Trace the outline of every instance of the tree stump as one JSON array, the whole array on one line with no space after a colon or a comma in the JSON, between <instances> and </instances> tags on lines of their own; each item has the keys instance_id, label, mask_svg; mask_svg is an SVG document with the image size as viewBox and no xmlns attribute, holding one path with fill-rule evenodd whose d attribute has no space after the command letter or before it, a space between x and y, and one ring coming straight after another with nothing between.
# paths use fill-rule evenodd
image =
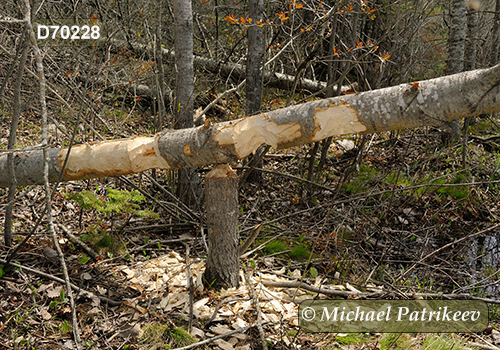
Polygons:
<instances>
[{"instance_id":1,"label":"tree stump","mask_svg":"<svg viewBox=\"0 0 500 350\"><path fill-rule=\"evenodd\" d=\"M204 280L207 285L218 289L223 288L238 287L239 283L239 248L238 225L238 176L228 164L219 164L210 171L205 178L205 196L207 217L208 233L208 255Z\"/></svg>"}]
</instances>

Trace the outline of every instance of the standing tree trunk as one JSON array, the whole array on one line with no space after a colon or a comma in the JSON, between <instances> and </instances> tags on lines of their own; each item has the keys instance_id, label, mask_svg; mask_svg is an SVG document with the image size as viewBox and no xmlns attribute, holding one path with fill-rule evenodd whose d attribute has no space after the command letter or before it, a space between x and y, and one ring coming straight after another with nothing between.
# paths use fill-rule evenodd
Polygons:
<instances>
[{"instance_id":1,"label":"standing tree trunk","mask_svg":"<svg viewBox=\"0 0 500 350\"><path fill-rule=\"evenodd\" d=\"M21 98L21 93L22 79L30 45L29 44L29 35L28 30L26 27L19 41L19 45L21 45L22 54L19 60L18 72L14 90L14 109L12 115L8 145L8 149L11 150L15 148L16 137L20 116L22 111ZM14 153L8 153L7 157L8 167L8 176L10 179L10 184L8 196L8 202L5 213L4 237L6 246L10 247L12 244L12 227L13 207L15 199L15 194L17 186L17 181L15 171Z\"/></svg>"},{"instance_id":2,"label":"standing tree trunk","mask_svg":"<svg viewBox=\"0 0 500 350\"><path fill-rule=\"evenodd\" d=\"M210 171L205 178L205 195L207 215L208 235L208 255L204 277L205 283L214 288L223 288L238 287L239 283L239 254L238 223L238 176L228 164L219 164Z\"/></svg>"},{"instance_id":3,"label":"standing tree trunk","mask_svg":"<svg viewBox=\"0 0 500 350\"><path fill-rule=\"evenodd\" d=\"M175 29L174 33L175 39L176 90L176 97L174 103L174 110L176 117L175 129L193 128L193 118L194 84L193 59L193 29L192 6L191 0L173 0L174 13L175 19ZM198 174L194 168L187 168L179 171L178 192L180 199L189 206L199 206L198 193L199 195L199 178Z\"/></svg>"},{"instance_id":4,"label":"standing tree trunk","mask_svg":"<svg viewBox=\"0 0 500 350\"><path fill-rule=\"evenodd\" d=\"M258 26L257 21L261 21L263 16L263 0L249 0L249 17L253 19L250 26L248 29L248 47L246 67L246 115L250 116L259 112L261 107L261 70L260 70L262 58L262 38L263 32L262 27Z\"/></svg>"},{"instance_id":5,"label":"standing tree trunk","mask_svg":"<svg viewBox=\"0 0 500 350\"><path fill-rule=\"evenodd\" d=\"M246 115L250 116L258 113L261 109L262 89L262 77L261 70L263 35L263 29L258 25L258 21L262 21L263 13L263 0L249 0L249 16L252 20L250 27L248 29L248 48L246 66ZM247 177L250 182L258 182L261 178L261 173L252 171L252 167L242 176L243 182ZM257 163L256 167L262 168L263 145L255 154L255 158L249 157L250 162L249 165Z\"/></svg>"},{"instance_id":6,"label":"standing tree trunk","mask_svg":"<svg viewBox=\"0 0 500 350\"><path fill-rule=\"evenodd\" d=\"M465 47L465 55L464 70L467 71L476 69L477 38L478 15L478 11L474 8L470 7L467 12L467 43Z\"/></svg>"},{"instance_id":7,"label":"standing tree trunk","mask_svg":"<svg viewBox=\"0 0 500 350\"><path fill-rule=\"evenodd\" d=\"M449 34L448 49L447 74L454 74L462 72L464 69L464 55L467 26L467 8L466 0L452 0L450 12L451 22ZM445 144L449 144L454 140L460 140L460 121L454 119L454 121L447 123L451 132L443 134L443 139Z\"/></svg>"},{"instance_id":8,"label":"standing tree trunk","mask_svg":"<svg viewBox=\"0 0 500 350\"><path fill-rule=\"evenodd\" d=\"M493 65L497 64L499 62L500 38L500 0L496 0L495 12L494 17L493 33L491 53L490 64Z\"/></svg>"}]
</instances>

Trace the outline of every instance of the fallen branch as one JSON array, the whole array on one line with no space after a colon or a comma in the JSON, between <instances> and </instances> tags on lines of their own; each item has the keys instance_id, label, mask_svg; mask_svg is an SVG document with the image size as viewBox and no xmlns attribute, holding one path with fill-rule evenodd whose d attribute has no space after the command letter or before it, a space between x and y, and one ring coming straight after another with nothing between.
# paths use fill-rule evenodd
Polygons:
<instances>
[{"instance_id":1,"label":"fallen branch","mask_svg":"<svg viewBox=\"0 0 500 350\"><path fill-rule=\"evenodd\" d=\"M32 268L27 267L17 263L9 263L10 266L14 268L19 268L40 277L46 278L57 282L62 284L66 284L64 280L55 276L48 274ZM85 294L91 297L95 297L108 304L112 306L118 306L122 304L122 301L117 301L101 296L96 295L89 291L83 289L73 284L70 284L71 288L76 291L82 294ZM4 259L0 259L0 264L5 264L7 263Z\"/></svg>"},{"instance_id":2,"label":"fallen branch","mask_svg":"<svg viewBox=\"0 0 500 350\"><path fill-rule=\"evenodd\" d=\"M171 350L187 350L203 345L210 343L216 340L224 338L234 334L241 333L242 333L255 326L252 325L248 326L242 327L224 334L219 335L199 342L191 344L187 346L173 349Z\"/></svg>"},{"instance_id":3,"label":"fallen branch","mask_svg":"<svg viewBox=\"0 0 500 350\"><path fill-rule=\"evenodd\" d=\"M267 287L280 288L297 288L316 293L347 298L354 296L358 298L366 298L375 299L385 297L393 293L387 291L379 292L363 292L343 291L321 288L315 287L304 282L289 282L261 281L262 284ZM468 294L453 294L431 293L401 293L398 295L409 299L413 299L421 297L437 298L441 299L460 300L478 300L493 304L500 304L500 300L478 297Z\"/></svg>"},{"instance_id":4,"label":"fallen branch","mask_svg":"<svg viewBox=\"0 0 500 350\"><path fill-rule=\"evenodd\" d=\"M95 262L97 262L100 258L98 254L83 242L77 237L71 233L71 232L68 228L61 224L57 225L62 229L65 235L68 236L71 241L82 249L83 249L86 254Z\"/></svg>"}]
</instances>

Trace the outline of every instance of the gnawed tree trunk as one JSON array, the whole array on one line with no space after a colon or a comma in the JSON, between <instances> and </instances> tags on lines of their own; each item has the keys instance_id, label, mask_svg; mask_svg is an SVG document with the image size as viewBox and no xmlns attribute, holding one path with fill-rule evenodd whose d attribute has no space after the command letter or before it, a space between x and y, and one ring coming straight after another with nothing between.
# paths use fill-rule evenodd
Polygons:
<instances>
[{"instance_id":1,"label":"gnawed tree trunk","mask_svg":"<svg viewBox=\"0 0 500 350\"><path fill-rule=\"evenodd\" d=\"M356 133L371 133L423 126L441 126L446 122L484 113L500 111L500 65L488 69L470 71L429 80L355 94L314 101L237 120L211 125L207 123L201 127L177 130L167 130L152 137L140 137L79 145L72 148L63 177L63 181L137 173L153 168L174 169L204 166L217 163L233 163L255 152L262 143L278 149L282 149L319 141L331 136L336 137ZM15 151L14 163L18 187L41 182L43 166L42 150ZM56 181L67 153L67 148L53 148L48 150L50 160L49 181ZM8 187L10 183L7 167L7 155L0 155L0 187Z\"/></svg>"},{"instance_id":2,"label":"gnawed tree trunk","mask_svg":"<svg viewBox=\"0 0 500 350\"><path fill-rule=\"evenodd\" d=\"M223 288L238 287L239 281L239 252L238 223L238 176L228 164L219 164L210 171L205 178L205 196L207 217L208 235L208 256L204 275L204 279L206 284L215 288Z\"/></svg>"}]
</instances>

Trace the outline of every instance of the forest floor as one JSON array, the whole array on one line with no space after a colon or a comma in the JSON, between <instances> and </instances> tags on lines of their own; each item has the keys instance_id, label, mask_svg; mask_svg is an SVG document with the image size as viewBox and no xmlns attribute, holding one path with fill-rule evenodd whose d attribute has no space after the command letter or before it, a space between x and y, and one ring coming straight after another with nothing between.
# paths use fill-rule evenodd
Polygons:
<instances>
[{"instance_id":1,"label":"forest floor","mask_svg":"<svg viewBox=\"0 0 500 350\"><path fill-rule=\"evenodd\" d=\"M430 128L355 137L332 142L321 167L321 145L313 158L314 146L310 145L284 151L271 150L265 157L259 180L243 184L240 190L240 234L242 242L260 224L260 233L242 262L239 289L216 291L202 286L202 276L206 254L203 225L203 208L186 210L167 193L176 179L173 172L159 171L119 178L99 179L60 184L53 202L53 217L72 283L82 289L74 293L81 338L86 349L159 349L176 348L211 339L197 348L234 349L261 349L263 334L269 348L276 349L500 349L499 310L496 303L489 303L490 326L485 332L440 334L424 333L305 333L298 327L297 306L300 301L315 298L340 298L334 294L316 293L306 288L289 288L270 284L302 281L304 285L355 294L376 292L380 299L392 299L417 293L468 293L479 298L499 300L500 229L487 231L499 222L500 210L500 141L494 136L500 134L500 119L489 116L477 120L471 128L465 166L462 162L462 144L442 147L439 130ZM71 308L66 288L53 277L62 278L60 262L44 255L44 247L55 247L43 223L12 260L19 266L4 268L0 283L0 349L73 349ZM33 228L46 203L43 188L36 186L20 196L15 205L13 226L16 246ZM21 145L33 144L36 119L27 117L20 127ZM95 262L78 244L81 240L98 254ZM124 124L135 132L146 122L130 119ZM1 126L0 142L5 146L9 127L5 120ZM7 203L7 190L0 190L1 206ZM0 245L0 259L5 259L9 249ZM252 327L259 319L263 328ZM255 306L254 299L259 299L260 312ZM202 178L209 169L199 169ZM187 286L192 275L192 292ZM155 178L162 187L155 185L150 178ZM486 233L468 237L482 230ZM449 243L451 248L438 250ZM53 142L59 142L54 132ZM0 223L3 231L4 214Z\"/></svg>"}]
</instances>

